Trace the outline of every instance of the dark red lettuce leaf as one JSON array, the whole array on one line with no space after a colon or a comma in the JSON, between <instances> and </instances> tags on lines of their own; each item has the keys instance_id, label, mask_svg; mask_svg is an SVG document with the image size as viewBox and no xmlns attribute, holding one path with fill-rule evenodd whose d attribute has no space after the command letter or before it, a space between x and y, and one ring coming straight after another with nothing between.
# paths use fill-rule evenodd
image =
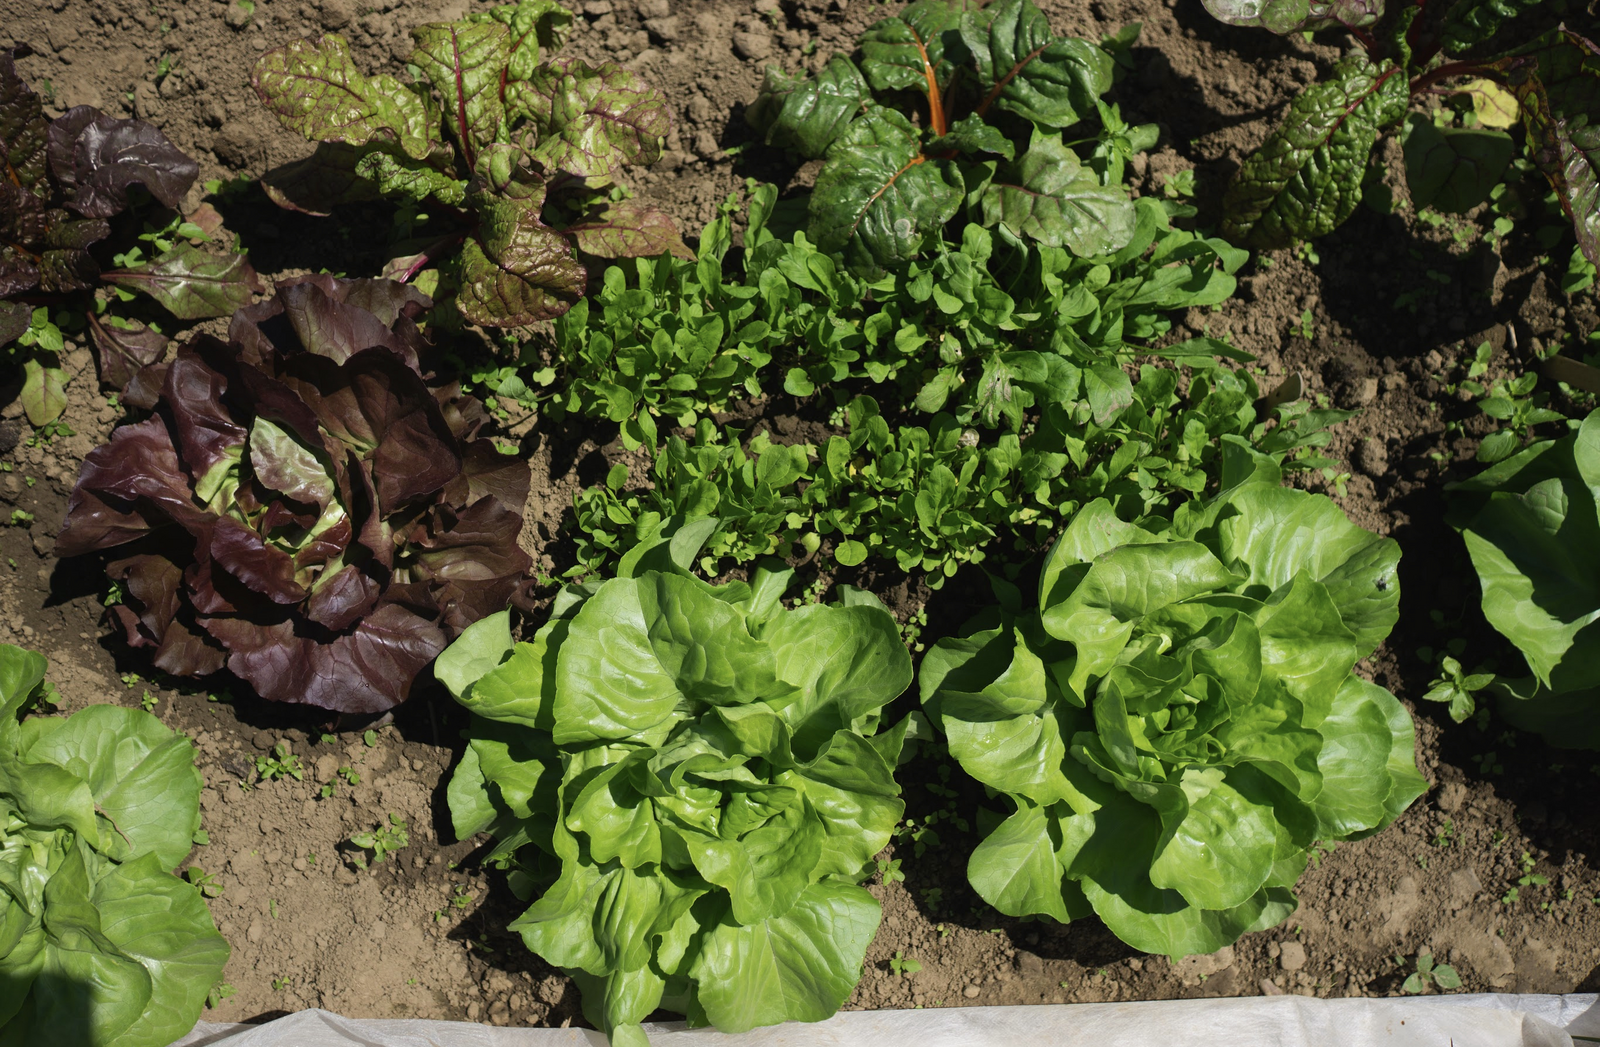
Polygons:
<instances>
[{"instance_id":1,"label":"dark red lettuce leaf","mask_svg":"<svg viewBox=\"0 0 1600 1047\"><path fill-rule=\"evenodd\" d=\"M413 362L424 345L412 319L428 304L410 288L318 276L281 285L274 300L236 313L230 345L202 336L179 349L172 362L144 367L134 379L148 393L153 373L164 377L149 420L122 428L86 458L57 547L62 556L130 545L132 553L111 565L129 597L110 612L135 646L151 647L164 670L194 676L226 666L270 700L302 702L344 712L381 712L404 699L416 674L463 628L522 593L530 560L517 544L530 475L526 462L498 454L487 441L463 438L483 425L483 406L450 386L430 386Z\"/></svg>"},{"instance_id":2,"label":"dark red lettuce leaf","mask_svg":"<svg viewBox=\"0 0 1600 1047\"><path fill-rule=\"evenodd\" d=\"M142 185L165 206L176 209L198 175L198 164L174 145L156 127L141 120L116 120L89 106L77 106L50 124L47 150L51 171L58 183L69 192L68 207L87 217L110 217L128 207L127 191L131 185Z\"/></svg>"},{"instance_id":3,"label":"dark red lettuce leaf","mask_svg":"<svg viewBox=\"0 0 1600 1047\"><path fill-rule=\"evenodd\" d=\"M170 341L165 335L140 325L129 328L114 327L90 312L87 316L91 337L98 350L101 387L121 391L126 401L129 386L142 371L163 359ZM153 401L146 408L154 405Z\"/></svg>"}]
</instances>

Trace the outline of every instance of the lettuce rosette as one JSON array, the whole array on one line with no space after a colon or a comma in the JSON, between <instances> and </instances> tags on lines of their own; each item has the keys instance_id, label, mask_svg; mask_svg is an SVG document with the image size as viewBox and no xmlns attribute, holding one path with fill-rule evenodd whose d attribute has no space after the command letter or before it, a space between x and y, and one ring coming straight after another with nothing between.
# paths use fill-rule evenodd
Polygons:
<instances>
[{"instance_id":1,"label":"lettuce rosette","mask_svg":"<svg viewBox=\"0 0 1600 1047\"><path fill-rule=\"evenodd\" d=\"M530 477L526 461L501 454L477 434L486 420L481 404L452 385L430 384L417 362L426 345L412 319L431 303L412 288L389 281L311 276L281 283L275 298L236 313L226 342L202 335L140 376L158 390L153 417L121 428L86 458L56 544L59 556L117 549L106 570L124 596L109 609L133 646L153 648L155 666L174 675L205 675L225 666L269 700L305 703L348 713L380 713L404 700L416 675L467 625L507 604L531 562L517 544Z\"/></svg>"},{"instance_id":2,"label":"lettuce rosette","mask_svg":"<svg viewBox=\"0 0 1600 1047\"><path fill-rule=\"evenodd\" d=\"M625 557L617 579L566 589L531 642L513 642L506 613L472 625L439 659L435 672L474 715L467 749L448 786L449 805L459 838L490 831L499 841L488 859L512 865L511 887L533 905L511 925L543 959L566 970L580 986L585 1015L616 1044L644 1044L640 1022L659 1006L728 1032L829 1017L850 997L881 916L878 902L861 885L904 811L895 777L908 720L881 730L882 709L912 682L911 662L891 615L872 597L852 592L844 605L785 608L778 601L793 572L758 570L750 584L707 585L684 570L716 523L705 519L678 532L669 544L645 544Z\"/></svg>"},{"instance_id":3,"label":"lettuce rosette","mask_svg":"<svg viewBox=\"0 0 1600 1047\"><path fill-rule=\"evenodd\" d=\"M1125 943L1175 957L1213 952L1248 932L1273 927L1296 909L1293 887L1315 843L1367 836L1392 822L1427 786L1415 768L1413 722L1393 694L1351 672L1385 638L1397 617L1397 544L1354 526L1329 498L1278 486L1276 468L1259 459L1255 476L1181 512L1161 534L1121 521L1103 499L1084 507L1052 548L1040 579L1038 608L998 610L962 638L942 640L925 658L919 679L924 707L947 736L950 752L977 781L1009 798L1014 810L989 833L969 859L969 879L980 895L1006 915L1046 915L1062 922L1096 913Z\"/></svg>"},{"instance_id":4,"label":"lettuce rosette","mask_svg":"<svg viewBox=\"0 0 1600 1047\"><path fill-rule=\"evenodd\" d=\"M171 872L189 854L199 822L200 779L191 742L142 710L94 705L67 717L19 717L40 692L47 664L40 654L0 644L0 1047L52 1044L163 1047L191 1031L230 954L197 887Z\"/></svg>"}]
</instances>

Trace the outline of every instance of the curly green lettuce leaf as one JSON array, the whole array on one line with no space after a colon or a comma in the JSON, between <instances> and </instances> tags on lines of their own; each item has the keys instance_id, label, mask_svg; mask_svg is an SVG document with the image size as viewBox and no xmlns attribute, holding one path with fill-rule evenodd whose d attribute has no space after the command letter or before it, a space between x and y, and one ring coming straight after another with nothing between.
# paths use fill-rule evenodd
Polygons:
<instances>
[{"instance_id":1,"label":"curly green lettuce leaf","mask_svg":"<svg viewBox=\"0 0 1600 1047\"><path fill-rule=\"evenodd\" d=\"M1281 126L1246 160L1225 194L1223 236L1264 248L1288 246L1297 240L1323 236L1342 223L1360 202L1365 163L1381 128L1403 116L1408 90L1403 72L1389 63L1374 65L1361 55L1351 55L1335 65L1332 76L1305 89L1294 101Z\"/></svg>"},{"instance_id":2,"label":"curly green lettuce leaf","mask_svg":"<svg viewBox=\"0 0 1600 1047\"><path fill-rule=\"evenodd\" d=\"M924 242L954 216L963 196L958 178L945 162L923 155L915 128L900 114L875 104L853 122L828 150L827 162L818 176L809 207L809 234L824 252L839 252L853 268L872 269L910 260L921 252Z\"/></svg>"},{"instance_id":3,"label":"curly green lettuce leaf","mask_svg":"<svg viewBox=\"0 0 1600 1047\"><path fill-rule=\"evenodd\" d=\"M344 38L334 33L316 39L295 41L264 54L252 71L251 83L265 106L288 128L308 139L361 146L378 139L393 142L408 156L423 160L438 148L439 111L425 90L415 89L384 73L369 78L358 70Z\"/></svg>"}]
</instances>

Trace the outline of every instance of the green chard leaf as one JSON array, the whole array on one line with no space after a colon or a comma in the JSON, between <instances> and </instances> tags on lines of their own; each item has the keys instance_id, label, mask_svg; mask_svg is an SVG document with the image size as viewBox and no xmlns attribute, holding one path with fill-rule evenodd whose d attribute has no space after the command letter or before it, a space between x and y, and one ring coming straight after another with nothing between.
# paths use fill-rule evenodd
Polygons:
<instances>
[{"instance_id":1,"label":"green chard leaf","mask_svg":"<svg viewBox=\"0 0 1600 1047\"><path fill-rule=\"evenodd\" d=\"M544 224L541 213L546 189L524 165L501 169L479 182L467 199L480 218L476 232L465 241L460 261L460 285L456 301L462 316L471 322L493 327L520 326L563 314L584 293L587 277L566 236ZM495 146L485 154L483 168L494 168L497 157L513 164L522 154L511 147Z\"/></svg>"},{"instance_id":2,"label":"green chard leaf","mask_svg":"<svg viewBox=\"0 0 1600 1047\"><path fill-rule=\"evenodd\" d=\"M1086 41L1054 36L1044 15L1028 0L1003 0L979 11L963 13L959 32L975 62L983 95L976 111L981 116L993 107L1024 117L1042 130L1061 130L1095 113L1097 99L1111 88L1113 61L1108 54Z\"/></svg>"},{"instance_id":3,"label":"green chard leaf","mask_svg":"<svg viewBox=\"0 0 1600 1047\"><path fill-rule=\"evenodd\" d=\"M667 254L692 260L695 254L685 245L673 219L666 213L634 201L620 201L607 204L598 212L564 228L562 232L573 240L581 251L604 258L645 257Z\"/></svg>"},{"instance_id":4,"label":"green chard leaf","mask_svg":"<svg viewBox=\"0 0 1600 1047\"><path fill-rule=\"evenodd\" d=\"M1296 240L1323 236L1343 222L1360 202L1366 160L1381 128L1403 116L1407 100L1407 84L1403 71L1388 63L1374 65L1361 55L1351 55L1336 64L1331 78L1309 86L1295 99L1282 125L1246 160L1224 196L1224 236L1263 248L1288 246Z\"/></svg>"},{"instance_id":5,"label":"green chard leaf","mask_svg":"<svg viewBox=\"0 0 1600 1047\"><path fill-rule=\"evenodd\" d=\"M1408 115L1403 140L1407 179L1413 205L1420 209L1431 206L1447 213L1463 213L1487 199L1494 186L1499 183L1516 150L1511 137L1503 132L1485 129L1438 128L1428 116L1420 113Z\"/></svg>"},{"instance_id":6,"label":"green chard leaf","mask_svg":"<svg viewBox=\"0 0 1600 1047\"><path fill-rule=\"evenodd\" d=\"M1207 11L1219 20L1231 25L1262 27L1280 35L1340 26L1359 28L1375 24L1384 14L1384 0L1204 0Z\"/></svg>"},{"instance_id":7,"label":"green chard leaf","mask_svg":"<svg viewBox=\"0 0 1600 1047\"><path fill-rule=\"evenodd\" d=\"M775 67L768 67L760 92L745 112L751 128L763 133L766 144L793 150L810 160L822 157L851 121L871 100L869 88L860 71L846 56L835 54L816 77L792 77Z\"/></svg>"},{"instance_id":8,"label":"green chard leaf","mask_svg":"<svg viewBox=\"0 0 1600 1047\"><path fill-rule=\"evenodd\" d=\"M187 243L180 243L170 251L144 265L129 269L107 271L103 276L105 280L116 285L150 294L174 315L187 320L230 315L251 302L254 294L264 292L265 288L244 255L210 255Z\"/></svg>"},{"instance_id":9,"label":"green chard leaf","mask_svg":"<svg viewBox=\"0 0 1600 1047\"><path fill-rule=\"evenodd\" d=\"M1065 247L1081 257L1108 254L1127 246L1133 236L1136 223L1135 206L1120 187L1103 186L1093 171L1082 166L1075 153L1056 135L1038 136L1016 165L1013 182L1000 174L984 188L982 199L984 225L1002 225L1017 235L1054 247Z\"/></svg>"},{"instance_id":10,"label":"green chard leaf","mask_svg":"<svg viewBox=\"0 0 1600 1047\"><path fill-rule=\"evenodd\" d=\"M927 158L921 151L916 130L903 115L874 104L833 143L811 196L809 233L823 251L841 253L852 268L871 269L909 260L920 254L925 240L954 216L963 198L958 179L946 161Z\"/></svg>"}]
</instances>

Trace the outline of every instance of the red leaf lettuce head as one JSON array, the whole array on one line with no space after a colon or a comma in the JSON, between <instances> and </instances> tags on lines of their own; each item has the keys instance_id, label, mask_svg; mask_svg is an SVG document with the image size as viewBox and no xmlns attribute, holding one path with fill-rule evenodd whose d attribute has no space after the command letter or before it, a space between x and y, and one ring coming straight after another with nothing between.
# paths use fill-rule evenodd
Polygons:
<instances>
[{"instance_id":1,"label":"red leaf lettuce head","mask_svg":"<svg viewBox=\"0 0 1600 1047\"><path fill-rule=\"evenodd\" d=\"M226 343L204 335L182 347L164 372L153 417L122 428L86 458L56 547L62 557L115 548L124 554L107 567L127 595L111 609L133 645L153 647L158 668L179 675L203 675L226 666L267 698L354 713L386 711L404 699L415 676L467 625L507 604L531 563L517 544L529 482L528 466L475 437L485 418L480 404L453 387L431 388L416 364L424 343L412 319L432 303L413 289L388 281L313 276L280 284L274 298L236 313Z\"/></svg>"}]
</instances>

